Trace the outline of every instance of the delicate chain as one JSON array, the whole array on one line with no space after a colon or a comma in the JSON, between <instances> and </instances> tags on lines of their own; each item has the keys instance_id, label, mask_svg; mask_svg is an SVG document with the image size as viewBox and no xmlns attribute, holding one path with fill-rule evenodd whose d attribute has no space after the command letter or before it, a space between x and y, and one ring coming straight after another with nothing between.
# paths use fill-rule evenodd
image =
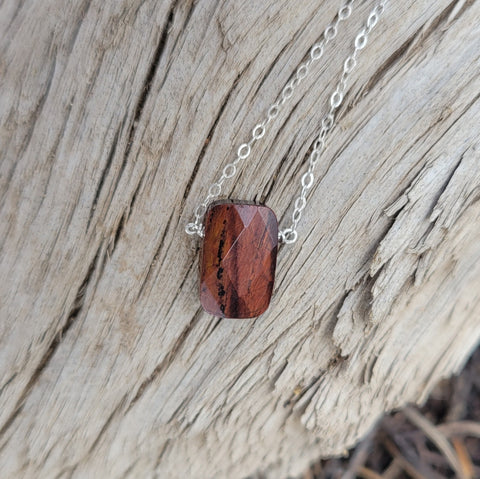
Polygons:
<instances>
[{"instance_id":1,"label":"delicate chain","mask_svg":"<svg viewBox=\"0 0 480 479\"><path fill-rule=\"evenodd\" d=\"M313 148L309 156L309 165L307 170L303 175L301 179L301 193L295 200L291 226L279 232L279 239L287 244L294 243L298 238L297 227L307 202L306 198L309 190L313 185L314 179L313 171L320 158L321 154L325 148L325 139L329 131L332 130L335 124L335 114L337 110L343 102L348 77L355 67L357 63L357 55L367 44L369 34L378 22L379 17L383 12L385 5L388 0L381 0L369 14L366 24L357 35L354 42L354 49L344 62L342 74L330 98L330 108L327 114L322 118L320 131L313 144Z\"/></svg>"},{"instance_id":2,"label":"delicate chain","mask_svg":"<svg viewBox=\"0 0 480 479\"><path fill-rule=\"evenodd\" d=\"M203 237L204 233L204 227L202 221L210 202L221 194L223 183L237 173L237 164L249 157L253 144L265 135L267 125L278 116L279 111L286 101L292 97L294 89L307 75L311 64L322 57L326 45L336 37L339 23L350 17L354 0L347 0L339 10L336 18L325 30L320 41L311 46L308 59L298 66L294 75L283 89L277 100L268 109L266 118L252 129L251 139L248 143L244 143L238 148L235 160L225 166L219 179L211 185L204 200L194 211L195 221L187 224L185 230L190 235L196 234ZM294 243L298 236L296 228L306 205L308 190L313 186L314 178L313 171L325 147L326 134L334 128L335 113L343 101L347 78L356 65L358 52L366 46L369 34L378 22L379 17L383 12L387 0L381 0L370 13L365 27L357 34L354 44L354 51L345 59L342 75L330 99L330 108L327 114L323 117L319 134L313 144L313 148L309 156L309 164L307 172L301 177L301 193L295 200L291 227L279 231L279 240L287 244Z\"/></svg>"}]
</instances>

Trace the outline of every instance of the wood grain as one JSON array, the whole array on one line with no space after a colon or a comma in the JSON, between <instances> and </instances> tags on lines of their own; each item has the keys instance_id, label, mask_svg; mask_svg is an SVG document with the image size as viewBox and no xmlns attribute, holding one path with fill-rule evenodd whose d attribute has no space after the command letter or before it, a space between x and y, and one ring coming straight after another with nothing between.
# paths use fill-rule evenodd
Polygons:
<instances>
[{"instance_id":1,"label":"wood grain","mask_svg":"<svg viewBox=\"0 0 480 479\"><path fill-rule=\"evenodd\" d=\"M459 370L480 338L480 130L480 1L392 1L362 54L319 168L295 246L280 248L274 296L268 312L254 321L219 320L203 313L197 300L198 245L182 232L191 212L277 95L337 10L337 3L314 0L246 2L124 0L34 1L3 0L0 4L0 273L0 467L4 478L167 477L244 477L258 472L272 478L298 473L318 455L339 454L367 431L381 413L410 401L422 402L436 381ZM225 196L264 202L276 212L282 226L288 221L309 150L317 132L331 90L356 33L373 5L363 1L292 97L233 181L225 184Z\"/></svg>"}]
</instances>

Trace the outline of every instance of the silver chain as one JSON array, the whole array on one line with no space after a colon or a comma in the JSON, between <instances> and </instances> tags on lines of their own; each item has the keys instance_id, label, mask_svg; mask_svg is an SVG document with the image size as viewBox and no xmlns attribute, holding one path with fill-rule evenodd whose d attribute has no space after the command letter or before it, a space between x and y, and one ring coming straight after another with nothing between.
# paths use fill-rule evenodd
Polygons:
<instances>
[{"instance_id":1,"label":"silver chain","mask_svg":"<svg viewBox=\"0 0 480 479\"><path fill-rule=\"evenodd\" d=\"M239 146L235 160L225 166L219 179L209 187L208 193L203 202L198 205L194 212L195 221L187 224L185 230L187 234L204 236L204 228L202 221L210 202L221 194L223 183L237 174L237 164L250 156L253 144L265 135L267 125L277 117L283 105L292 97L294 90L307 75L311 64L323 56L325 46L333 40L337 35L339 23L350 17L354 0L347 0L339 10L335 20L327 26L323 33L321 40L312 46L307 59L298 66L294 75L284 87L276 102L269 107L266 118L252 129L250 141ZM380 0L369 14L366 24L355 37L353 52L344 61L343 70L339 81L330 97L328 113L322 118L320 131L314 142L309 158L307 171L302 175L300 195L295 199L291 226L279 232L279 240L287 244L293 243L298 239L297 227L307 202L307 193L312 188L314 181L313 171L325 148L325 138L335 125L335 113L342 104L347 84L347 79L357 64L357 58L359 51L365 48L370 33L377 23L388 0Z\"/></svg>"}]
</instances>

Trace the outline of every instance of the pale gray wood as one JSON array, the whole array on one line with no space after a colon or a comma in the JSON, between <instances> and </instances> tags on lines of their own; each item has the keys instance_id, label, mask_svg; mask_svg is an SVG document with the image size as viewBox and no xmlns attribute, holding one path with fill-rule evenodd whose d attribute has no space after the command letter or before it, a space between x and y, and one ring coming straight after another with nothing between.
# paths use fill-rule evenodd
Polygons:
<instances>
[{"instance_id":1,"label":"pale gray wood","mask_svg":"<svg viewBox=\"0 0 480 479\"><path fill-rule=\"evenodd\" d=\"M219 320L202 313L197 298L197 243L182 233L194 207L263 114L338 8L337 2L306 0L291 2L90 0L77 2L4 0L0 6L1 229L0 416L0 464L3 477L75 477L242 477L259 472L273 478L301 472L316 456L341 453L370 428L381 413L409 402L422 402L438 379L458 371L480 338L480 133L480 2L418 1L392 2L363 53L323 160L300 229L300 242L280 250L274 299L268 312L255 321ZM363 2L292 98L226 191L228 197L264 201L287 221L307 151L316 133L329 93L354 36L373 2Z\"/></svg>"}]
</instances>

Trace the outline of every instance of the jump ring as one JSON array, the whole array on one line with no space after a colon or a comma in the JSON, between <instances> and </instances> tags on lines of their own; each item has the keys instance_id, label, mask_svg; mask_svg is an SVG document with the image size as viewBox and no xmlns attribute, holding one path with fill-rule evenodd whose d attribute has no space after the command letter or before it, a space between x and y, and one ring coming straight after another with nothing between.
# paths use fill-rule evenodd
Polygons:
<instances>
[{"instance_id":1,"label":"jump ring","mask_svg":"<svg viewBox=\"0 0 480 479\"><path fill-rule=\"evenodd\" d=\"M294 243L297 239L298 235L297 231L292 229L293 228L288 228L283 231L283 240L285 244L290 244Z\"/></svg>"}]
</instances>

